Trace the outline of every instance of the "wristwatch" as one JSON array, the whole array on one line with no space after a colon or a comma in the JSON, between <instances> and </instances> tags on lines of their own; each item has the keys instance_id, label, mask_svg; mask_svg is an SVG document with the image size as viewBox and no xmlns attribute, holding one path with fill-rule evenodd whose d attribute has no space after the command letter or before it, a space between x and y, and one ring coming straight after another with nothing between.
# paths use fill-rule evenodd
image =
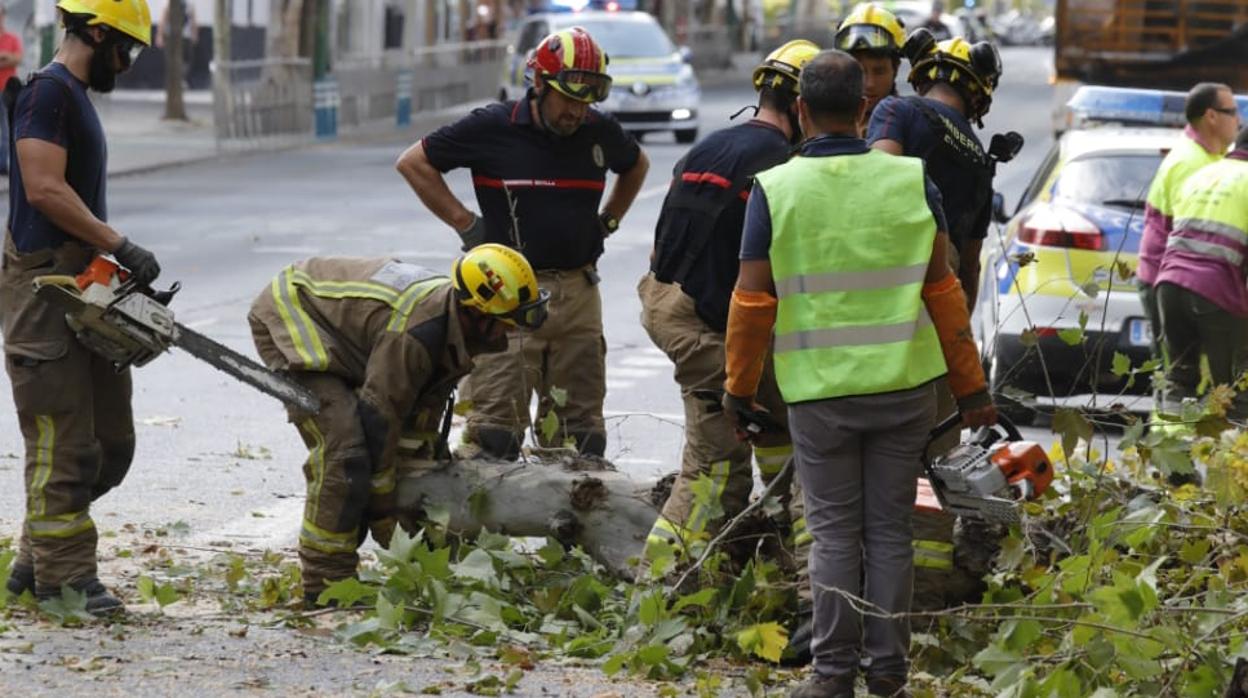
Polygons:
<instances>
[{"instance_id":1,"label":"wristwatch","mask_svg":"<svg viewBox=\"0 0 1248 698\"><path fill-rule=\"evenodd\" d=\"M620 223L619 219L610 214L609 212L603 211L600 215L600 221L604 230L606 235L608 236L614 233L618 230Z\"/></svg>"}]
</instances>

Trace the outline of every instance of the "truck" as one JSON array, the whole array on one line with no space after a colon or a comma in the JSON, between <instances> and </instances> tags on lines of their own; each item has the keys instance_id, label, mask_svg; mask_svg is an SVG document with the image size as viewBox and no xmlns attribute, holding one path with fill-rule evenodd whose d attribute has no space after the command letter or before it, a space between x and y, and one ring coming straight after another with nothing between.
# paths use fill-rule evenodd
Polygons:
<instances>
[{"instance_id":1,"label":"truck","mask_svg":"<svg viewBox=\"0 0 1248 698\"><path fill-rule=\"evenodd\" d=\"M1248 90L1248 0L1058 0L1056 4L1056 32L1054 54L1055 93L1054 130L1059 134L1069 126L1066 102L1082 84L1186 91L1199 81L1227 83L1236 93Z\"/></svg>"}]
</instances>

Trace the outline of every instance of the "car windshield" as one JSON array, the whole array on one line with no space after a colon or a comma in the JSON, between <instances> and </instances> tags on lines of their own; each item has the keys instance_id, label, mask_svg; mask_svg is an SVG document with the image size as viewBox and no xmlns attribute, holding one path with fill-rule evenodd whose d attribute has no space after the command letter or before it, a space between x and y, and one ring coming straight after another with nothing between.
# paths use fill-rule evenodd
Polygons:
<instances>
[{"instance_id":1,"label":"car windshield","mask_svg":"<svg viewBox=\"0 0 1248 698\"><path fill-rule=\"evenodd\" d=\"M652 22L630 21L617 21L606 19L583 19L575 22L575 26L582 26L601 45L611 59L626 58L653 58L670 56L674 51L672 44L658 24Z\"/></svg>"},{"instance_id":2,"label":"car windshield","mask_svg":"<svg viewBox=\"0 0 1248 698\"><path fill-rule=\"evenodd\" d=\"M1152 153L1098 155L1075 159L1064 166L1054 187L1053 197L1081 203L1128 208L1142 208L1152 180L1163 156L1159 150Z\"/></svg>"}]
</instances>

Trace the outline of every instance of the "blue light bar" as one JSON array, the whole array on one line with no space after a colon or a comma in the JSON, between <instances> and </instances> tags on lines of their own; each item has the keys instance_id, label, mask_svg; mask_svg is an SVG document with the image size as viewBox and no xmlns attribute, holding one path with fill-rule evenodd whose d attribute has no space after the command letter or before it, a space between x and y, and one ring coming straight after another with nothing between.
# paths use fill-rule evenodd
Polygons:
<instances>
[{"instance_id":1,"label":"blue light bar","mask_svg":"<svg viewBox=\"0 0 1248 698\"><path fill-rule=\"evenodd\" d=\"M1067 103L1067 128L1085 128L1101 124L1113 124L1133 126L1182 127L1186 124L1185 109L1186 93L1160 90L1095 86L1082 86ZM1242 119L1248 122L1248 97L1236 95L1235 100Z\"/></svg>"}]
</instances>

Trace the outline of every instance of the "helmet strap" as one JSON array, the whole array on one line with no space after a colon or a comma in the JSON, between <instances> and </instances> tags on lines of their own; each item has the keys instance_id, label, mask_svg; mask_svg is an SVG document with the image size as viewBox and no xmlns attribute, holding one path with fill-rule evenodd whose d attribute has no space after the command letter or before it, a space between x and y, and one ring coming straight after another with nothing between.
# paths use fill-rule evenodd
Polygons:
<instances>
[{"instance_id":1,"label":"helmet strap","mask_svg":"<svg viewBox=\"0 0 1248 698\"><path fill-rule=\"evenodd\" d=\"M752 118L757 116L759 112L759 107L756 105L746 105L735 112L729 117L730 121L736 119L744 112L752 110Z\"/></svg>"}]
</instances>

